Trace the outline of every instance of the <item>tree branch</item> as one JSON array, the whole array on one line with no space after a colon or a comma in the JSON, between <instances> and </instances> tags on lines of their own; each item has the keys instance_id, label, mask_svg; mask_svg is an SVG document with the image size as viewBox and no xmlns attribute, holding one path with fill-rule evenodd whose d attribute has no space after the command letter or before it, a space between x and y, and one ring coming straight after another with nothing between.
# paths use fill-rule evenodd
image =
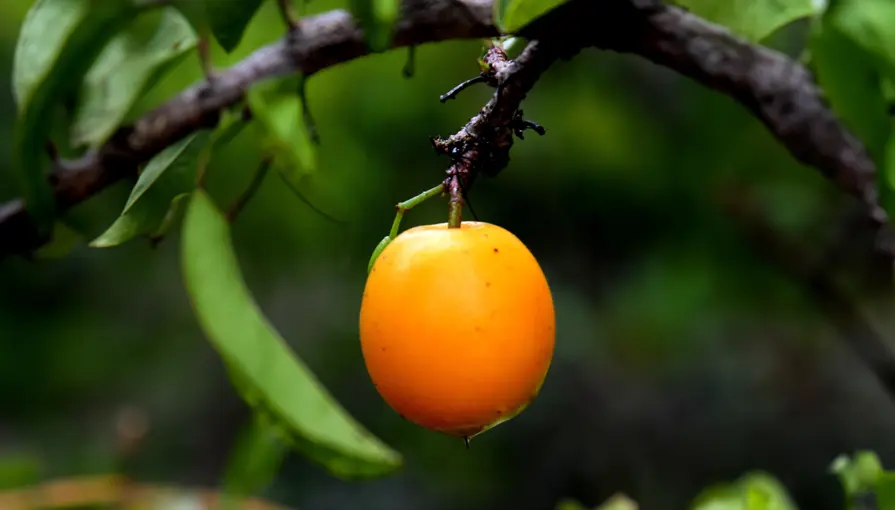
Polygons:
<instances>
[{"instance_id":1,"label":"tree branch","mask_svg":"<svg viewBox=\"0 0 895 510\"><path fill-rule=\"evenodd\" d=\"M813 304L833 326L844 343L876 378L890 399L895 400L895 354L887 340L844 289L831 278L832 268L823 257L819 265L812 264L813 257L777 232L745 189L738 188L718 197L722 207L739 227L747 240L752 242L758 253L774 264L793 281L799 284ZM838 247L834 245L830 248L838 252Z\"/></svg>"},{"instance_id":2,"label":"tree branch","mask_svg":"<svg viewBox=\"0 0 895 510\"><path fill-rule=\"evenodd\" d=\"M489 102L462 128L447 139L433 139L433 144L437 151L450 156L453 162L447 172L448 176L444 183L445 190L450 196L452 220L458 222L465 193L479 174L491 176L497 175L509 163L509 152L513 142L513 134L521 131L521 112L519 108L523 100L542 74L559 56L547 42L532 41L515 60L509 60L505 51L501 46L491 46L483 59L486 69L480 76L481 81L495 86L496 90Z\"/></svg>"},{"instance_id":3,"label":"tree branch","mask_svg":"<svg viewBox=\"0 0 895 510\"><path fill-rule=\"evenodd\" d=\"M58 210L63 212L122 179L135 176L139 166L168 146L197 130L215 125L222 111L240 101L251 85L264 79L299 72L309 76L321 70L368 54L361 30L346 10L334 10L301 19L298 27L290 32L280 41L261 48L228 70L217 73L214 80L197 83L137 121L134 125L121 128L103 147L78 159L57 162L49 179L53 184ZM490 0L404 0L401 20L397 23L393 48L454 39L494 37L499 34L492 22L492 5ZM40 237L21 200L15 200L0 206L0 257L32 251L48 241Z\"/></svg>"},{"instance_id":4,"label":"tree branch","mask_svg":"<svg viewBox=\"0 0 895 510\"><path fill-rule=\"evenodd\" d=\"M741 40L724 29L658 0L570 0L525 28L518 34L539 43L526 49L532 61L518 70L511 61L503 74L515 76L502 85L480 115L448 141L464 137L474 145L462 148L468 157L486 128L495 128L486 160L479 161L481 167L494 173L506 165L513 136L507 119L515 115L522 99L546 67L557 58L569 58L587 46L639 55L676 71L737 100L765 125L796 159L815 168L865 205L870 222L879 228L887 218L877 202L874 165L863 146L832 114L807 69L781 54ZM131 126L123 128L102 148L75 161L59 161L51 177L59 209L64 211L118 180L135 175L138 166L167 146L197 129L214 125L221 111L241 100L248 86L262 79L295 72L307 74L368 54L360 29L345 11L337 10L306 18L280 42L261 48L231 69L219 73L213 82L194 85ZM401 47L451 39L492 37L499 34L492 21L492 0L405 0L393 47ZM42 243L21 201L14 201L0 207L0 255L29 252ZM496 100L506 93L505 103Z\"/></svg>"}]
</instances>

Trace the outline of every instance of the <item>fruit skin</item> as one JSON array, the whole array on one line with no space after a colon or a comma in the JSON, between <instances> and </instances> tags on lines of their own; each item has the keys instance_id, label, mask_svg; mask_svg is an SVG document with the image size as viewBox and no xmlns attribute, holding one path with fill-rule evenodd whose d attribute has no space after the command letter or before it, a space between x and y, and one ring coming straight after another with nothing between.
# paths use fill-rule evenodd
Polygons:
<instances>
[{"instance_id":1,"label":"fruit skin","mask_svg":"<svg viewBox=\"0 0 895 510\"><path fill-rule=\"evenodd\" d=\"M472 437L518 414L537 396L552 361L555 339L555 311L548 283L536 259L519 239L501 227L483 222L463 222L460 228L448 228L446 223L420 226L406 230L389 243L374 262L363 295L360 314L360 341L367 370L380 395L401 416L423 427L459 437Z\"/></svg>"}]
</instances>

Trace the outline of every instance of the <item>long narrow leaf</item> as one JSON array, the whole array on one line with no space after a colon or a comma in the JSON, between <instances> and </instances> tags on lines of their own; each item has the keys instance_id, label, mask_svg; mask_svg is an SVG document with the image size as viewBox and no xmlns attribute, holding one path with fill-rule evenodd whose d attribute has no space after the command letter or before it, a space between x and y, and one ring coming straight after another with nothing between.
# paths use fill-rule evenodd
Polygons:
<instances>
[{"instance_id":1,"label":"long narrow leaf","mask_svg":"<svg viewBox=\"0 0 895 510\"><path fill-rule=\"evenodd\" d=\"M332 398L312 373L291 350L258 308L242 278L232 245L229 224L202 188L195 191L189 203L184 223L181 255L185 283L201 327L237 380L234 385L241 391L245 400L269 416L283 435L307 457L325 467L331 473L342 478L354 478L380 476L396 470L401 464L400 456L363 428Z\"/></svg>"}]
</instances>

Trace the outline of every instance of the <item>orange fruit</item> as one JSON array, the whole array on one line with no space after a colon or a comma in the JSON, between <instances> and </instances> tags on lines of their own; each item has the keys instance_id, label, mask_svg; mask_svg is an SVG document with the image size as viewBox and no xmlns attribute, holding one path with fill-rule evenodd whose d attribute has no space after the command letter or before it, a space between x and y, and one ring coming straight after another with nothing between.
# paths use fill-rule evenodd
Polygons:
<instances>
[{"instance_id":1,"label":"orange fruit","mask_svg":"<svg viewBox=\"0 0 895 510\"><path fill-rule=\"evenodd\" d=\"M366 368L379 393L391 408L408 420L426 428L467 439L517 415L537 396L552 360L555 338L555 313L550 289L538 261L520 240L506 229L484 222L463 222L460 228L448 228L446 223L420 226L406 230L389 243L374 262L365 286L360 313L360 341Z\"/></svg>"}]
</instances>

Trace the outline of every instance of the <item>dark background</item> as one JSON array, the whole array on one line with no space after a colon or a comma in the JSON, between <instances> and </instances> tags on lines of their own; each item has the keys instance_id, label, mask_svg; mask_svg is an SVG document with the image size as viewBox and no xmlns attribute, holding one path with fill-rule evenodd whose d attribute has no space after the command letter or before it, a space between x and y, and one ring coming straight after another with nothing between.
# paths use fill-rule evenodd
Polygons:
<instances>
[{"instance_id":1,"label":"dark background","mask_svg":"<svg viewBox=\"0 0 895 510\"><path fill-rule=\"evenodd\" d=\"M545 138L531 134L513 148L511 165L496 179L478 181L470 196L478 217L516 232L540 260L554 292L558 324L555 360L539 398L524 414L475 440L472 447L404 422L379 399L364 369L358 342L357 317L369 253L391 226L394 204L438 183L448 162L431 151L429 136L448 136L474 115L493 91L480 85L441 105L438 95L477 72L478 41L432 44L417 49L416 76L403 79L404 50L365 58L321 72L308 83L309 101L320 131L319 168L306 191L315 204L350 224L337 228L306 207L276 179L268 179L235 226L236 246L246 278L264 312L336 397L362 423L406 457L406 467L396 475L369 482L342 482L294 454L264 496L302 510L345 509L548 509L567 496L591 506L622 490L649 509L682 509L703 487L759 468L780 477L804 509L842 509L838 481L826 472L835 455L874 448L885 462L895 456L895 407L798 283L757 251L718 200L732 188L755 198L766 221L812 254L827 248L817 240L833 234L834 220L851 203L812 169L797 164L761 125L730 99L635 57L589 51L551 68L526 99L524 113L548 128ZM141 481L211 487L218 484L234 437L249 416L230 385L218 357L199 330L182 287L178 258L179 238L175 233L153 251L142 239L111 250L78 246L66 259L46 261L3 260L0 269L0 457L33 456L45 478L104 473L118 466L116 423L125 411L146 417L149 433L125 469ZM9 85L14 44L29 1L0 4L0 200L18 196L9 155L15 110ZM222 200L230 200L247 182L259 156L253 138L239 136L211 167L211 189ZM283 33L272 2L267 2L238 50L228 57L216 50L215 63L222 68ZM124 182L75 210L96 236L114 220L130 190ZM140 104L144 112L199 78L197 59L192 55ZM408 214L403 226L446 220L446 205L433 201ZM341 1L313 0L312 13L342 6Z\"/></svg>"}]
</instances>

